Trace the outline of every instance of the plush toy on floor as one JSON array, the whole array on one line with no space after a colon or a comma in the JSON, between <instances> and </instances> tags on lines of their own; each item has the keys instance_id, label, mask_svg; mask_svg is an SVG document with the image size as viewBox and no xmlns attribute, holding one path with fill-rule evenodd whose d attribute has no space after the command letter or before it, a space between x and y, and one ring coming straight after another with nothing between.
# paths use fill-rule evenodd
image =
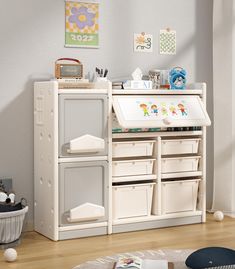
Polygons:
<instances>
[{"instance_id":1,"label":"plush toy on floor","mask_svg":"<svg viewBox=\"0 0 235 269\"><path fill-rule=\"evenodd\" d=\"M9 248L5 250L4 253L4 257L7 262L12 262L16 260L17 258L17 251L13 248Z\"/></svg>"}]
</instances>

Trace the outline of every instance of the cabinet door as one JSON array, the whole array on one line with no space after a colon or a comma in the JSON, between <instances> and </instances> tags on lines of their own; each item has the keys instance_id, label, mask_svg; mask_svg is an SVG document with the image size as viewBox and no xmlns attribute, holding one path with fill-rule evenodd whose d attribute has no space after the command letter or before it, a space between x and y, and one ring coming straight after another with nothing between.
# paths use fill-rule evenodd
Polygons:
<instances>
[{"instance_id":1,"label":"cabinet door","mask_svg":"<svg viewBox=\"0 0 235 269\"><path fill-rule=\"evenodd\" d=\"M63 94L59 96L59 157L87 156L106 155L107 153L107 142L108 130L107 126L108 108L108 100L107 95L103 94ZM81 139L86 136L90 137L85 141L83 140L80 141L80 145L84 146L86 143L88 147L80 151L70 152L71 142L72 140ZM91 146L94 141L90 141L89 139L97 140L102 142L103 144L102 148L92 150Z\"/></svg>"},{"instance_id":2,"label":"cabinet door","mask_svg":"<svg viewBox=\"0 0 235 269\"><path fill-rule=\"evenodd\" d=\"M141 96L131 95L115 95L113 98L113 107L119 123L122 128L151 128L170 127L207 126L211 124L208 114L199 96L193 95L170 95L166 96L156 95Z\"/></svg>"},{"instance_id":3,"label":"cabinet door","mask_svg":"<svg viewBox=\"0 0 235 269\"><path fill-rule=\"evenodd\" d=\"M59 169L60 178L59 185L59 205L60 217L59 222L61 226L66 225L79 223L96 222L107 221L108 209L108 165L106 161L93 161L91 162L67 163L61 163ZM91 210L89 214L86 211L86 219L79 219L74 221L70 221L70 210L78 207L79 209L88 204L95 207L104 209L104 215L98 217L95 215L97 212L96 208ZM78 219L82 215L78 214Z\"/></svg>"}]
</instances>

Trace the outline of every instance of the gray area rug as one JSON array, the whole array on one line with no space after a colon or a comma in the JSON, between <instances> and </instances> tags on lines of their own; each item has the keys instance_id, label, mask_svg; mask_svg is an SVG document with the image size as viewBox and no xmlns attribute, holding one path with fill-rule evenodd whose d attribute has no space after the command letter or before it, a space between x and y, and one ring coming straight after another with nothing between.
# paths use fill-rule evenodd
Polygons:
<instances>
[{"instance_id":1,"label":"gray area rug","mask_svg":"<svg viewBox=\"0 0 235 269\"><path fill-rule=\"evenodd\" d=\"M161 260L166 260L169 262L173 262L174 264L174 269L186 269L185 261L187 258L194 250L144 250L146 251L141 251L122 253L111 256L107 256L101 257L95 260L86 262L75 267L72 269L112 269L113 267L114 262L118 260L119 257L129 257L134 255L135 256L141 257L142 259Z\"/></svg>"}]
</instances>

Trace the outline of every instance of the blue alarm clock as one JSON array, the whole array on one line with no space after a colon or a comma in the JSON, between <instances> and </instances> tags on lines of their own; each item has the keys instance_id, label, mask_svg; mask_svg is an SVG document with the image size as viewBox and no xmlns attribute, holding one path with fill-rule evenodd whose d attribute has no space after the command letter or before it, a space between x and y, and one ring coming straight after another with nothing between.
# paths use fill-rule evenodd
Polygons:
<instances>
[{"instance_id":1,"label":"blue alarm clock","mask_svg":"<svg viewBox=\"0 0 235 269\"><path fill-rule=\"evenodd\" d=\"M186 72L183 68L179 67L174 67L174 68L170 70L169 76L170 86L171 89L185 89L186 83Z\"/></svg>"}]
</instances>

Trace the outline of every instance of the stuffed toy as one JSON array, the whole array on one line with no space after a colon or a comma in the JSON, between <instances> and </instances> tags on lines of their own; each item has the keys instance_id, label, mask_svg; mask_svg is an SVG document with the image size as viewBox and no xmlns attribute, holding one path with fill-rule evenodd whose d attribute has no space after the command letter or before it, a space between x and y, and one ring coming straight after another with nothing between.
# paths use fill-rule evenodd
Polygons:
<instances>
[{"instance_id":1,"label":"stuffed toy","mask_svg":"<svg viewBox=\"0 0 235 269\"><path fill-rule=\"evenodd\" d=\"M24 198L22 198L20 203L15 203L15 194L12 192L8 194L4 189L0 189L0 212L7 212L19 210L23 209L25 203L26 206L27 202Z\"/></svg>"},{"instance_id":2,"label":"stuffed toy","mask_svg":"<svg viewBox=\"0 0 235 269\"><path fill-rule=\"evenodd\" d=\"M14 203L15 201L15 195L14 193L10 193L8 194L2 191L0 191L0 203L11 204L9 203Z\"/></svg>"}]
</instances>

